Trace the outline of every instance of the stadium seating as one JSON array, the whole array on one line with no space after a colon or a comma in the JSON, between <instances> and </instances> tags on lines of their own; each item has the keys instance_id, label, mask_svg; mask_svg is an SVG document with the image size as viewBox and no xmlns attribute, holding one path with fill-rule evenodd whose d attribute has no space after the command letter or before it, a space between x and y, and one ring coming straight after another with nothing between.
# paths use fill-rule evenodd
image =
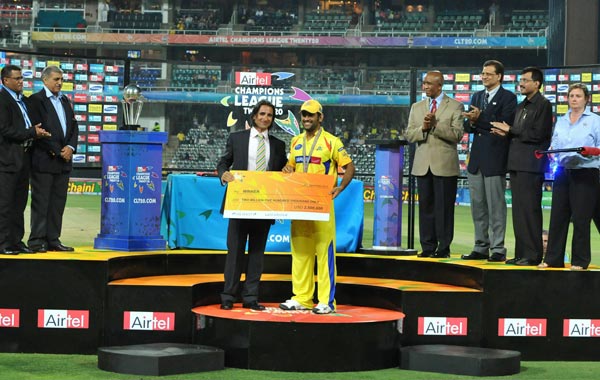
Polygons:
<instances>
[{"instance_id":1,"label":"stadium seating","mask_svg":"<svg viewBox=\"0 0 600 380\"><path fill-rule=\"evenodd\" d=\"M182 65L173 65L171 86L177 89L197 89L216 88L221 77L221 68L218 66L204 66Z\"/></svg>"},{"instance_id":2,"label":"stadium seating","mask_svg":"<svg viewBox=\"0 0 600 380\"><path fill-rule=\"evenodd\" d=\"M484 13L482 9L478 11L445 11L437 14L435 22L432 29L434 31L469 31L478 28L484 24Z\"/></svg>"},{"instance_id":3,"label":"stadium seating","mask_svg":"<svg viewBox=\"0 0 600 380\"><path fill-rule=\"evenodd\" d=\"M524 35L533 34L537 35L539 30L545 29L548 25L548 17L547 12L536 10L529 11L515 10L511 13L510 22L506 23L504 31L509 32L518 32L526 34Z\"/></svg>"},{"instance_id":4,"label":"stadium seating","mask_svg":"<svg viewBox=\"0 0 600 380\"><path fill-rule=\"evenodd\" d=\"M422 31L427 23L427 17L423 12L405 13L388 9L387 10L378 12L375 13L375 24L374 31L379 33L377 35L384 35L385 33Z\"/></svg>"},{"instance_id":5,"label":"stadium seating","mask_svg":"<svg viewBox=\"0 0 600 380\"><path fill-rule=\"evenodd\" d=\"M161 29L162 21L162 14L153 12L153 13L122 12L121 12L115 14L112 23L113 30L125 29L154 30Z\"/></svg>"},{"instance_id":6,"label":"stadium seating","mask_svg":"<svg viewBox=\"0 0 600 380\"><path fill-rule=\"evenodd\" d=\"M342 13L326 12L310 12L305 14L303 30L313 32L317 31L342 32L346 31L350 25L352 18L351 16Z\"/></svg>"},{"instance_id":7,"label":"stadium seating","mask_svg":"<svg viewBox=\"0 0 600 380\"><path fill-rule=\"evenodd\" d=\"M284 31L291 30L297 23L297 17L295 16L296 12L293 10L283 10L279 9L275 10L270 8L266 10L260 10L257 17L257 11L250 10L247 12L245 30L250 32L257 31ZM250 23L249 20L253 20Z\"/></svg>"}]
</instances>

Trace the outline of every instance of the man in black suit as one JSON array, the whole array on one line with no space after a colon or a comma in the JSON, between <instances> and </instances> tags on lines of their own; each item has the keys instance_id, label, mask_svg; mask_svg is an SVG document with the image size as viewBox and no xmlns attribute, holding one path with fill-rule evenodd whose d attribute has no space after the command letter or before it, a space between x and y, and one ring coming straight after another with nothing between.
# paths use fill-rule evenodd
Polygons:
<instances>
[{"instance_id":1,"label":"man in black suit","mask_svg":"<svg viewBox=\"0 0 600 380\"><path fill-rule=\"evenodd\" d=\"M272 220L229 219L227 238L228 253L226 259L224 274L225 283L221 298L221 309L231 310L239 289L241 272L246 266L246 278L242 291L243 307L255 310L265 310L264 306L258 303L259 282L262 274L264 253L266 243ZM281 171L287 161L285 143L277 138L268 134L268 130L273 124L275 112L275 107L269 101L263 100L256 104L251 114L252 128L247 130L231 133L228 139L225 152L218 162L217 169L219 177L224 184L236 180L229 170L268 171ZM247 265L245 266L244 253L247 240L248 242L248 252Z\"/></svg>"},{"instance_id":2,"label":"man in black suit","mask_svg":"<svg viewBox=\"0 0 600 380\"><path fill-rule=\"evenodd\" d=\"M48 137L49 133L37 125L32 124L28 111L28 100L22 95L23 83L22 71L20 67L12 65L6 65L0 72L2 87L0 91L0 254L34 253L22 241L24 234L24 212L27 202L29 187L29 177L31 160L30 151L33 138Z\"/></svg>"},{"instance_id":3,"label":"man in black suit","mask_svg":"<svg viewBox=\"0 0 600 380\"><path fill-rule=\"evenodd\" d=\"M28 242L29 248L37 252L56 251L73 251L73 248L63 245L60 240L63 214L66 203L69 178L72 167L72 157L76 150L78 135L78 128L73 109L67 98L61 92L63 80L63 73L61 69L55 66L48 66L42 72L43 89L30 97L32 118L50 132L52 137L48 139L38 140L33 144L31 183L32 188L31 199L31 231Z\"/></svg>"},{"instance_id":4,"label":"man in black suit","mask_svg":"<svg viewBox=\"0 0 600 380\"><path fill-rule=\"evenodd\" d=\"M541 262L543 254L542 234L543 226L543 218L541 204L544 175L548 161L545 155L540 159L536 159L535 150L547 150L550 144L552 135L552 105L539 91L543 83L543 74L540 69L533 67L528 67L522 70L519 83L521 94L526 97L517 107L515 118L512 126L505 122L492 122L492 133L510 136L510 143L507 167L509 171L512 195L512 212L515 241L515 258L506 261L507 264L515 264L521 266L537 265Z\"/></svg>"},{"instance_id":5,"label":"man in black suit","mask_svg":"<svg viewBox=\"0 0 600 380\"><path fill-rule=\"evenodd\" d=\"M463 113L465 117L464 128L466 132L473 134L473 141L471 146L467 170L470 194L471 210L474 227L475 242L473 250L470 254L462 255L462 259L471 260L487 259L493 262L502 262L506 260L506 249L504 245L505 237L507 208L505 198L507 164L509 141L506 137L490 133L492 127L490 122L506 122L509 126L513 124L517 103L516 96L502 87L504 67L500 61L490 60L484 63L481 75L481 79L485 89L474 94L471 100L470 111Z\"/></svg>"}]
</instances>

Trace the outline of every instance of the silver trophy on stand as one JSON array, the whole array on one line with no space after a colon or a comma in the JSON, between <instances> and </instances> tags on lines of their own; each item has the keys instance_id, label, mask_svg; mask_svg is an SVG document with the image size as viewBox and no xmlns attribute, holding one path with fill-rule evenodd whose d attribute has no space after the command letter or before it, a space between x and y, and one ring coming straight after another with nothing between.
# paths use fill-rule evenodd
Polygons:
<instances>
[{"instance_id":1,"label":"silver trophy on stand","mask_svg":"<svg viewBox=\"0 0 600 380\"><path fill-rule=\"evenodd\" d=\"M123 110L124 121L124 125L122 129L127 130L142 130L142 129L138 122L144 103L141 90L136 84L128 84L123 90L123 100L121 101Z\"/></svg>"}]
</instances>

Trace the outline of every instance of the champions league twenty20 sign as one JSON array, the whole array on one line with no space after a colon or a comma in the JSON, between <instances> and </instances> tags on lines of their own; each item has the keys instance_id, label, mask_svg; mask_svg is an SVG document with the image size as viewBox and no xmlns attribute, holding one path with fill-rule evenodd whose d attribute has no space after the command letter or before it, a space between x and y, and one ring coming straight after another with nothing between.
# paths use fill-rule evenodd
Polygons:
<instances>
[{"instance_id":1,"label":"champions league twenty20 sign","mask_svg":"<svg viewBox=\"0 0 600 380\"><path fill-rule=\"evenodd\" d=\"M300 89L292 86L290 88L293 92L293 94L286 93L286 80L294 76L294 73L286 72L267 73L263 72L235 72L235 82L234 95L224 97L220 103L226 107L235 107L235 109L230 111L227 120L227 127L231 129L240 129L235 127L242 116L245 119L244 124L244 128L250 128L246 116L251 114L253 107L261 100L267 100L275 106L275 123L286 132L294 136L299 134L299 124L295 116L292 111L284 109L284 98L287 96L292 99L303 102L312 98L307 93Z\"/></svg>"}]
</instances>

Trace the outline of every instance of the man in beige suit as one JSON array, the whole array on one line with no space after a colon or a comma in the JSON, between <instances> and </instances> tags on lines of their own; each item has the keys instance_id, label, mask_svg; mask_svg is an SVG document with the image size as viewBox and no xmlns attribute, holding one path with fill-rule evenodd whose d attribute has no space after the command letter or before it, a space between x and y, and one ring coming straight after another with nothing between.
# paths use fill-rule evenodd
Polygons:
<instances>
[{"instance_id":1,"label":"man in beige suit","mask_svg":"<svg viewBox=\"0 0 600 380\"><path fill-rule=\"evenodd\" d=\"M438 70L426 73L423 83L423 89L427 98L412 105L410 113L407 134L408 141L417 144L412 170L412 174L416 176L419 198L419 228L422 251L418 257L450 258L450 245L453 239L454 219L454 209L459 171L457 144L463 136L463 104L447 96L442 92L443 76Z\"/></svg>"}]
</instances>

